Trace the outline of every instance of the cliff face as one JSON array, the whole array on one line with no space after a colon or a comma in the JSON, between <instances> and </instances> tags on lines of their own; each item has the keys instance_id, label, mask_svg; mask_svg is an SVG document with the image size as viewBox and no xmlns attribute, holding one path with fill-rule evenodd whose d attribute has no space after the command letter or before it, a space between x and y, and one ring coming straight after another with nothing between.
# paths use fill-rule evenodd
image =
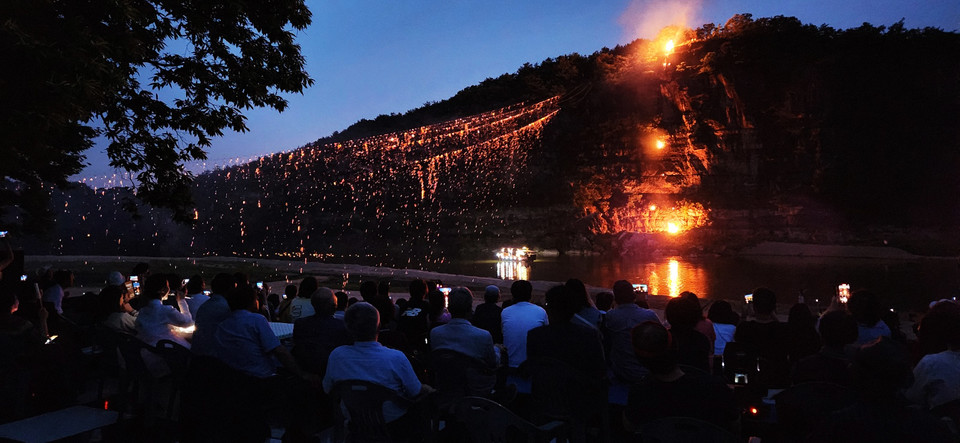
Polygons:
<instances>
[{"instance_id":1,"label":"cliff face","mask_svg":"<svg viewBox=\"0 0 960 443\"><path fill-rule=\"evenodd\" d=\"M870 241L875 232L908 232L920 228L956 227L960 220L960 124L960 59L947 55L960 53L960 35L933 30L864 27L842 32L800 24L796 19L778 18L729 22L721 31L700 29L668 55L658 54L657 43L641 41L586 57L570 56L544 64L562 83L550 83L540 67L524 66L514 78L491 80L457 95L483 96L485 90L503 84L537 89L530 96L558 92L554 97L366 138L328 140L197 177L197 224L193 227L172 226L163 214L152 212L137 221L114 209L127 197L119 190L81 190L58 197L55 208L63 207L53 252L125 254L229 254L294 257L338 257L375 263L422 265L509 244L562 249L687 249L693 245L718 250L735 243L765 240L818 241ZM373 131L374 122L366 121L362 130Z\"/></svg>"}]
</instances>

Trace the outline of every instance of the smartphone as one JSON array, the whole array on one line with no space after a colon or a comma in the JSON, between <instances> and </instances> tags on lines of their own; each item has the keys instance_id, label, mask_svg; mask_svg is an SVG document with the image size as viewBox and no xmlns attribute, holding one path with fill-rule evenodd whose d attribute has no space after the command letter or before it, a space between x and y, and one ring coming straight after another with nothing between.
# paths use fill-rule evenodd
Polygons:
<instances>
[{"instance_id":1,"label":"smartphone","mask_svg":"<svg viewBox=\"0 0 960 443\"><path fill-rule=\"evenodd\" d=\"M850 292L850 285L845 283L838 285L838 298L841 304L846 304L849 298Z\"/></svg>"},{"instance_id":2,"label":"smartphone","mask_svg":"<svg viewBox=\"0 0 960 443\"><path fill-rule=\"evenodd\" d=\"M257 281L256 284L257 289L262 290L263 288L263 282L261 281Z\"/></svg>"},{"instance_id":3,"label":"smartphone","mask_svg":"<svg viewBox=\"0 0 960 443\"><path fill-rule=\"evenodd\" d=\"M450 287L441 287L437 289L446 296L448 296L452 290L452 288Z\"/></svg>"},{"instance_id":4,"label":"smartphone","mask_svg":"<svg viewBox=\"0 0 960 443\"><path fill-rule=\"evenodd\" d=\"M133 277L132 284L135 296L139 296L140 294L140 284L137 280L136 282L136 277Z\"/></svg>"},{"instance_id":5,"label":"smartphone","mask_svg":"<svg viewBox=\"0 0 960 443\"><path fill-rule=\"evenodd\" d=\"M138 282L139 280L138 276L136 275L131 275L130 277L130 281L133 282Z\"/></svg>"},{"instance_id":6,"label":"smartphone","mask_svg":"<svg viewBox=\"0 0 960 443\"><path fill-rule=\"evenodd\" d=\"M209 290L204 290L203 293L205 295L210 296L212 292Z\"/></svg>"},{"instance_id":7,"label":"smartphone","mask_svg":"<svg viewBox=\"0 0 960 443\"><path fill-rule=\"evenodd\" d=\"M28 277L26 274L22 274L20 278L20 281L23 282L27 281Z\"/></svg>"},{"instance_id":8,"label":"smartphone","mask_svg":"<svg viewBox=\"0 0 960 443\"><path fill-rule=\"evenodd\" d=\"M745 303L752 303L753 301L753 294L751 293L749 294L744 295L744 299Z\"/></svg>"},{"instance_id":9,"label":"smartphone","mask_svg":"<svg viewBox=\"0 0 960 443\"><path fill-rule=\"evenodd\" d=\"M5 237L6 237L9 231L0 231L0 238Z\"/></svg>"},{"instance_id":10,"label":"smartphone","mask_svg":"<svg viewBox=\"0 0 960 443\"><path fill-rule=\"evenodd\" d=\"M49 344L55 341L58 336L59 335L50 335L46 340L44 344Z\"/></svg>"},{"instance_id":11,"label":"smartphone","mask_svg":"<svg viewBox=\"0 0 960 443\"><path fill-rule=\"evenodd\" d=\"M648 292L648 285L644 284L632 284L633 288L635 292L639 292L646 293Z\"/></svg>"},{"instance_id":12,"label":"smartphone","mask_svg":"<svg viewBox=\"0 0 960 443\"><path fill-rule=\"evenodd\" d=\"M190 279L188 278L182 279L181 286L185 286L189 283Z\"/></svg>"}]
</instances>

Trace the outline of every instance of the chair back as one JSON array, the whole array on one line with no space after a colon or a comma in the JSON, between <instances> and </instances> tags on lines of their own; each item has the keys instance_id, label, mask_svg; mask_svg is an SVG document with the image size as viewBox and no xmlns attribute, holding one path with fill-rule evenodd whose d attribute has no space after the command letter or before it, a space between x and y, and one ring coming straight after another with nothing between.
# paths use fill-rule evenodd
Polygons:
<instances>
[{"instance_id":1,"label":"chair back","mask_svg":"<svg viewBox=\"0 0 960 443\"><path fill-rule=\"evenodd\" d=\"M783 433L784 441L801 441L833 412L853 404L857 398L856 393L853 389L832 383L824 382L808 382L795 385L781 392L774 397L776 404L777 420Z\"/></svg>"},{"instance_id":2,"label":"chair back","mask_svg":"<svg viewBox=\"0 0 960 443\"><path fill-rule=\"evenodd\" d=\"M347 422L347 440L354 442L390 442L394 441L387 428L383 413L383 404L389 400L399 404L410 403L390 389L378 384L361 380L344 380L336 383L331 391L334 401L338 400L348 415Z\"/></svg>"},{"instance_id":3,"label":"chair back","mask_svg":"<svg viewBox=\"0 0 960 443\"><path fill-rule=\"evenodd\" d=\"M604 380L598 380L564 362L554 358L542 357L531 357L524 364L522 370L529 375L531 382L531 392L534 414L541 421L545 419L584 419L597 413L607 406L608 398L608 387Z\"/></svg>"},{"instance_id":4,"label":"chair back","mask_svg":"<svg viewBox=\"0 0 960 443\"><path fill-rule=\"evenodd\" d=\"M485 397L489 395L496 383L496 374L483 362L475 358L453 350L442 349L431 352L432 377L432 386L437 389L437 400L439 404L445 404L458 398L466 396L474 396Z\"/></svg>"},{"instance_id":5,"label":"chair back","mask_svg":"<svg viewBox=\"0 0 960 443\"><path fill-rule=\"evenodd\" d=\"M709 422L687 417L666 417L643 424L635 435L632 441L647 443L739 443L739 438L725 429Z\"/></svg>"},{"instance_id":6,"label":"chair back","mask_svg":"<svg viewBox=\"0 0 960 443\"><path fill-rule=\"evenodd\" d=\"M457 421L464 425L471 441L475 443L525 442L547 442L554 438L558 441L565 439L567 430L566 426L563 422L557 421L550 422L541 426L537 426L525 420L498 403L484 398L468 396L456 400L453 407Z\"/></svg>"},{"instance_id":7,"label":"chair back","mask_svg":"<svg viewBox=\"0 0 960 443\"><path fill-rule=\"evenodd\" d=\"M731 383L740 385L753 384L759 381L758 377L760 368L759 355L757 349L753 346L737 342L728 342L725 347L722 359L722 370L724 381Z\"/></svg>"}]
</instances>

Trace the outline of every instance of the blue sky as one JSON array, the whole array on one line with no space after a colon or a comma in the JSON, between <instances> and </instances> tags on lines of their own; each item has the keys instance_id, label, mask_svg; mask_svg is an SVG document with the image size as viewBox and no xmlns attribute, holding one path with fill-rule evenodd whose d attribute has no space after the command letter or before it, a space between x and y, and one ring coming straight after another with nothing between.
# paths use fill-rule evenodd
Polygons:
<instances>
[{"instance_id":1,"label":"blue sky","mask_svg":"<svg viewBox=\"0 0 960 443\"><path fill-rule=\"evenodd\" d=\"M585 54L641 38L650 38L663 26L681 23L693 28L708 22L721 24L736 13L750 13L757 17L781 15L798 17L803 23L824 24L845 29L869 22L875 25L889 25L903 18L908 28L932 26L951 31L960 30L960 0L673 0L669 1L613 0L320 0L307 2L313 14L313 25L298 34L309 72L316 83L301 95L288 95L289 106L283 114L269 109L248 111L248 133L229 133L214 141L208 155L211 163L224 164L230 159L245 159L274 152L292 149L344 128L361 119L417 108L428 101L440 101L484 79L514 72L525 62L536 63L546 58L574 52ZM89 166L79 177L104 176L114 172L107 164L103 143L87 152Z\"/></svg>"}]
</instances>

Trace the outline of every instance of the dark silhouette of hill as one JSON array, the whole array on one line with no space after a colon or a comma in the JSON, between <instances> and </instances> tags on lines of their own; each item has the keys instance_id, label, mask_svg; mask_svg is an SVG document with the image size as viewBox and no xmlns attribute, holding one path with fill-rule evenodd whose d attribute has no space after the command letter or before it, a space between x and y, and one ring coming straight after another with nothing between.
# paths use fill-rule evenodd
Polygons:
<instances>
[{"instance_id":1,"label":"dark silhouette of hill","mask_svg":"<svg viewBox=\"0 0 960 443\"><path fill-rule=\"evenodd\" d=\"M363 121L297 150L201 175L196 181L197 219L195 227L172 226L164 214L147 210L139 221L116 209L127 191L81 189L55 199L54 210L63 206L53 247L60 252L177 255L218 254L340 258L375 263L423 265L466 254L480 254L508 242L525 242L533 247L620 250L697 247L711 251L761 240L876 244L880 239L921 253L939 253L957 244L943 235L960 222L960 178L960 57L960 34L934 29L905 29L902 22L886 27L868 25L846 30L804 24L791 17L760 18L739 14L721 26L707 25L695 30L666 29L656 41L641 40L585 56L571 53L468 87L450 99L405 112ZM668 37L677 43L672 53L663 52Z\"/></svg>"}]
</instances>

